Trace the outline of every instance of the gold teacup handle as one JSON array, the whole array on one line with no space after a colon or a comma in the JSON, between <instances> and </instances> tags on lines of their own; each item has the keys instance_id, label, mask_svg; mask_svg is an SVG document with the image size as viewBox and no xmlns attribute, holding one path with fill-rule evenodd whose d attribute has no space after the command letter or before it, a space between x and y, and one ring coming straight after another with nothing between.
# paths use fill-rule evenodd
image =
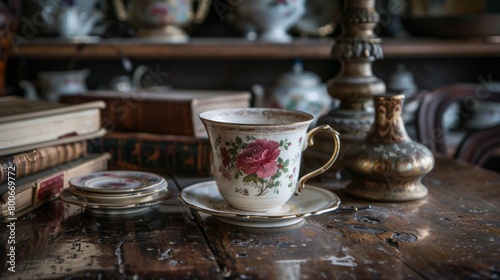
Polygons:
<instances>
[{"instance_id":1,"label":"gold teacup handle","mask_svg":"<svg viewBox=\"0 0 500 280\"><path fill-rule=\"evenodd\" d=\"M327 132L331 134L333 138L334 150L330 159L321 167L301 177L298 182L298 187L294 195L299 195L301 191L305 188L305 182L310 179L323 173L331 167L337 158L339 154L340 148L340 142L339 133L328 125L323 125L315 128L311 130L307 133L307 146L305 146L304 151L307 147L315 145L313 139L316 134L322 132Z\"/></svg>"}]
</instances>

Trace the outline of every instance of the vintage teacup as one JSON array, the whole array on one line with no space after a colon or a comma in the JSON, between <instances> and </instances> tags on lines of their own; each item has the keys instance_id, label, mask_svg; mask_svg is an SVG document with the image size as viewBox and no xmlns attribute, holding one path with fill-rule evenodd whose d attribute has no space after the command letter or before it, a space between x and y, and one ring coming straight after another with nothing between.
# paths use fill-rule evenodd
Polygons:
<instances>
[{"instance_id":1,"label":"vintage teacup","mask_svg":"<svg viewBox=\"0 0 500 280\"><path fill-rule=\"evenodd\" d=\"M19 85L26 90L24 94L28 99L38 99L38 95L36 92L36 88L35 84L40 87L43 99L53 102L58 102L61 94L69 95L80 94L87 92L86 80L90 73L90 69L76 69L78 70L55 71L49 71L39 72L37 81L34 83L27 80L22 80Z\"/></svg>"},{"instance_id":2,"label":"vintage teacup","mask_svg":"<svg viewBox=\"0 0 500 280\"><path fill-rule=\"evenodd\" d=\"M338 155L340 143L338 133L328 125L317 127L308 132L308 128L314 117L308 113L284 109L256 108L243 108L241 109L228 109L209 111L200 114L200 118L205 125L211 145L213 154L212 159L214 178L221 196L233 207L242 210L263 212L279 210L291 197L294 193L299 194L304 187L307 180L324 172L333 164ZM328 162L322 167L299 178L302 152L309 146L313 145L313 136L321 132L326 132L331 134L333 138L332 143L334 150Z\"/></svg>"}]
</instances>

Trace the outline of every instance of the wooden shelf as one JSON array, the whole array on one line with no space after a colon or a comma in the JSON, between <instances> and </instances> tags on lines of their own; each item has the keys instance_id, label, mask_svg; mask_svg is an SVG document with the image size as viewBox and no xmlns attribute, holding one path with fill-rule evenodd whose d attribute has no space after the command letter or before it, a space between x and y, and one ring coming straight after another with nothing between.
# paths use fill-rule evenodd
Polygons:
<instances>
[{"instance_id":1,"label":"wooden shelf","mask_svg":"<svg viewBox=\"0 0 500 280\"><path fill-rule=\"evenodd\" d=\"M47 58L70 57L77 55L81 57L117 57L121 55L133 58L212 58L221 59L244 58L250 59L255 58L283 59L292 58L316 58L321 59L328 58L334 40L298 40L290 44L253 42L242 39L193 39L188 43L172 44L136 39L113 39L83 44L79 43L71 43L54 40L34 40L27 44L20 45L13 54L22 57L43 57Z\"/></svg>"},{"instance_id":2,"label":"wooden shelf","mask_svg":"<svg viewBox=\"0 0 500 280\"><path fill-rule=\"evenodd\" d=\"M500 57L500 43L499 38L492 37L485 39L480 39L454 40L418 38L398 39L384 39L383 46L384 56L390 58L396 58L437 57Z\"/></svg>"},{"instance_id":3,"label":"wooden shelf","mask_svg":"<svg viewBox=\"0 0 500 280\"><path fill-rule=\"evenodd\" d=\"M241 59L287 59L291 58L314 59L331 59L330 52L335 40L329 39L298 39L291 43L284 44L278 43L252 42L241 39L230 38L218 39L193 38L189 43L177 44L172 44L136 39L106 39L84 43L78 43L63 41L55 39L32 39L29 43L17 45L11 55L19 57L65 58L77 56L88 58L113 58L122 55L132 58L142 58L147 59L170 58ZM426 39L422 38L401 39L386 38L382 43L385 58L445 57L493 57L500 56L500 44L497 38L486 40L481 39L459 40Z\"/></svg>"}]
</instances>

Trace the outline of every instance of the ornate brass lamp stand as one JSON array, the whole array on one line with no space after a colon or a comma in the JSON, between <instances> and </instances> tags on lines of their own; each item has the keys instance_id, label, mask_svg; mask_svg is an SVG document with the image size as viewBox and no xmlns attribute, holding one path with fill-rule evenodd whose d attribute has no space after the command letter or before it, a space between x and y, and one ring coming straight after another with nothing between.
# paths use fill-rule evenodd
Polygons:
<instances>
[{"instance_id":1,"label":"ornate brass lamp stand","mask_svg":"<svg viewBox=\"0 0 500 280\"><path fill-rule=\"evenodd\" d=\"M372 62L383 58L383 53L381 45L381 40L373 31L379 20L379 15L375 9L375 0L345 0L344 5L345 9L341 16L340 22L342 29L342 33L335 41L332 51L332 56L339 59L341 63L341 70L339 74L328 81L328 91L331 96L341 101L340 106L319 119L317 125L328 124L340 133L341 143L341 154L349 144L365 138L373 122L373 106L370 102L374 94L384 93L386 89L383 81L372 74ZM304 157L313 165L317 165L326 160L325 156L329 139L316 139L316 148ZM338 173L343 162L339 161L331 170Z\"/></svg>"}]
</instances>

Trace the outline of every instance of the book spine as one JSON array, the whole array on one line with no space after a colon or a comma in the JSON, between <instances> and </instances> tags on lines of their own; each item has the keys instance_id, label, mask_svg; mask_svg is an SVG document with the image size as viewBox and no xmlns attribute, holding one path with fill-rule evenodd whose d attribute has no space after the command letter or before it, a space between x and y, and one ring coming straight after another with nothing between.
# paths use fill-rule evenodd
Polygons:
<instances>
[{"instance_id":1,"label":"book spine","mask_svg":"<svg viewBox=\"0 0 500 280\"><path fill-rule=\"evenodd\" d=\"M109 152L112 156L108 166L109 170L140 170L163 174L184 174L200 176L211 176L211 156L209 140L204 138L173 137L152 139L148 137L134 136L134 133L131 136L115 135L111 133L106 135L100 142L95 141L89 142L90 152L94 153Z\"/></svg>"},{"instance_id":2,"label":"book spine","mask_svg":"<svg viewBox=\"0 0 500 280\"><path fill-rule=\"evenodd\" d=\"M0 166L14 166L16 169L16 179L50 168L54 166L80 158L87 154L87 141L84 140L73 143L46 147L27 152L5 157L0 157ZM4 168L0 168L0 184L5 183L7 179L7 175Z\"/></svg>"},{"instance_id":3,"label":"book spine","mask_svg":"<svg viewBox=\"0 0 500 280\"><path fill-rule=\"evenodd\" d=\"M85 161L79 160L63 164L62 170L58 170L45 175L41 175L15 188L19 191L15 193L16 208L16 212L14 217L18 217L56 198L63 189L69 187L69 180L74 177L88 173L107 170L107 164L110 157L109 153L104 153L92 159L86 159ZM0 203L0 222L4 221L8 214L6 207L7 199L3 193ZM35 174L30 176L37 176Z\"/></svg>"}]
</instances>

